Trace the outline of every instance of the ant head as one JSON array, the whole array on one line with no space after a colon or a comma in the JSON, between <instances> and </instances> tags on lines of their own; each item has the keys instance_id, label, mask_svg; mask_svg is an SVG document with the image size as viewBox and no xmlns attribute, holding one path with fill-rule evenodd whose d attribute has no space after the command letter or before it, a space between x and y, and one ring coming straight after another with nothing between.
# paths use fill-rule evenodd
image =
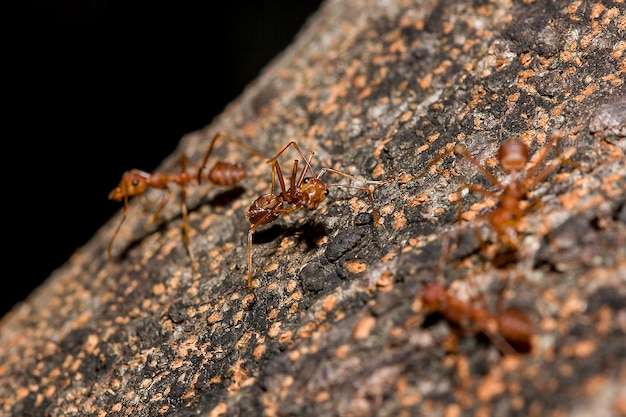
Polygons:
<instances>
[{"instance_id":1,"label":"ant head","mask_svg":"<svg viewBox=\"0 0 626 417\"><path fill-rule=\"evenodd\" d=\"M421 292L421 299L425 307L430 309L434 309L436 310L440 308L441 304L445 299L447 291L447 287L441 283L432 282L424 285Z\"/></svg>"},{"instance_id":2,"label":"ant head","mask_svg":"<svg viewBox=\"0 0 626 417\"><path fill-rule=\"evenodd\" d=\"M147 187L148 174L138 170L132 170L124 173L118 186L110 192L108 198L111 200L120 201L125 197L131 197L143 193Z\"/></svg>"},{"instance_id":3,"label":"ant head","mask_svg":"<svg viewBox=\"0 0 626 417\"><path fill-rule=\"evenodd\" d=\"M325 198L328 193L328 189L326 185L323 181L318 178L314 177L306 177L301 186L302 199L307 209L312 210L316 210L319 205Z\"/></svg>"},{"instance_id":4,"label":"ant head","mask_svg":"<svg viewBox=\"0 0 626 417\"><path fill-rule=\"evenodd\" d=\"M524 170L525 166L529 159L529 151L525 144L517 139L508 139L502 143L498 151L498 159L502 169L506 172L519 172Z\"/></svg>"}]
</instances>

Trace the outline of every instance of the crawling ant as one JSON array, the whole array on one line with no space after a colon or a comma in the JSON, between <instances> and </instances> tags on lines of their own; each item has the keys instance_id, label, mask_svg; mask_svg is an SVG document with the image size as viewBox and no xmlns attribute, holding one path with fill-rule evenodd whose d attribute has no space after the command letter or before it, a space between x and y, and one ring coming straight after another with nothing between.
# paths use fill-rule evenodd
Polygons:
<instances>
[{"instance_id":1,"label":"crawling ant","mask_svg":"<svg viewBox=\"0 0 626 417\"><path fill-rule=\"evenodd\" d=\"M155 222L159 215L169 201L171 195L170 184L175 184L182 188L181 195L181 209L183 220L183 229L184 241L191 260L192 268L195 272L195 260L190 245L188 219L188 211L186 203L186 192L185 188L187 185L198 186L205 179L216 185L225 186L235 185L246 177L247 173L243 165L218 160L207 173L205 169L208 160L213 151L217 139L224 138L243 148L253 155L264 158L261 154L227 134L218 132L213 137L195 176L190 174L186 171L186 154L181 154L181 171L175 174L149 173L137 169L133 169L124 173L118 186L111 191L108 198L115 201L124 201L124 205L122 217L107 246L107 256L110 260L113 242L127 216L129 198L135 196L141 196L149 187L163 190L163 195L157 208L151 217L151 221Z\"/></svg>"},{"instance_id":2,"label":"crawling ant","mask_svg":"<svg viewBox=\"0 0 626 417\"><path fill-rule=\"evenodd\" d=\"M504 354L513 354L517 352L529 352L531 344L531 338L534 332L531 320L525 313L518 309L510 308L503 311L501 307L501 297L500 297L496 314L491 313L487 308L478 306L470 302L466 302L449 293L447 286L436 282L425 284L421 291L420 298L425 309L432 312L437 312L451 324L455 326L465 335L481 333L488 337L497 348Z\"/></svg>"},{"instance_id":3,"label":"crawling ant","mask_svg":"<svg viewBox=\"0 0 626 417\"><path fill-rule=\"evenodd\" d=\"M537 153L538 157L533 166L529 170L525 168L530 159L529 151L526 145L519 140L514 138L505 140L500 146L497 153L497 159L502 171L510 176L510 180L506 185L501 182L462 147L457 145L453 150L465 158L481 172L494 186L498 188L499 192L485 190L481 187L463 183L459 191L466 189L494 199L499 202L498 207L480 216L475 220L488 222L493 228L508 255L516 253L520 243L520 235L524 217L534 206L542 203L538 200L529 201L529 193L560 165L566 163L578 168L576 163L560 157L558 162L546 165L543 169L540 169L552 146L556 144L556 155L560 156L560 140L566 134L557 131ZM443 154L432 161L418 178L422 176L432 165L448 154ZM458 210L459 219L461 217L461 200L459 197ZM483 245L482 241L475 228L474 230L477 236Z\"/></svg>"},{"instance_id":4,"label":"crawling ant","mask_svg":"<svg viewBox=\"0 0 626 417\"><path fill-rule=\"evenodd\" d=\"M316 176L310 163L315 153L311 152L307 160L295 141L291 141L272 158L266 161L272 165L272 172L271 189L269 193L263 194L256 199L249 208L247 215L248 219L252 225L249 229L247 242L248 246L247 260L248 276L248 289L252 291L252 241L253 235L259 226L274 222L281 214L288 213L302 209L315 210L326 197L330 187L342 187L358 189L367 192L372 211L373 219L376 225L380 225L379 218L374 204L373 193L370 188L351 185L335 184L327 184L320 179L324 173L329 172L359 181L359 179L349 174L326 167L320 169ZM291 177L287 188L278 159L291 145L298 152L304 161L305 166L298 176L298 159L294 160ZM274 193L276 176L281 189L278 195ZM380 181L366 181L371 184L380 184L391 179Z\"/></svg>"}]
</instances>

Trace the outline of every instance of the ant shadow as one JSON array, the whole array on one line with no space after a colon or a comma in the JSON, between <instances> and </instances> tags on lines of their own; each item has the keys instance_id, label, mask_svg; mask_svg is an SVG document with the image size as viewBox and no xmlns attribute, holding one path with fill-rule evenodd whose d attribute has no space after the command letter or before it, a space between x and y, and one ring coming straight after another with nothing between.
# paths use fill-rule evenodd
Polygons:
<instances>
[{"instance_id":1,"label":"ant shadow","mask_svg":"<svg viewBox=\"0 0 626 417\"><path fill-rule=\"evenodd\" d=\"M213 207L226 207L239 197L246 191L244 187L240 186L236 186L229 189L221 191L209 199L205 201L200 201L198 205L207 204ZM192 210L196 209L198 207L193 207Z\"/></svg>"},{"instance_id":2,"label":"ant shadow","mask_svg":"<svg viewBox=\"0 0 626 417\"><path fill-rule=\"evenodd\" d=\"M324 225L313 220L308 220L296 225L290 224L273 224L269 227L255 232L252 238L254 244L265 244L290 236L295 237L297 246L304 245L307 252L320 246L316 241L320 238L328 235L328 231Z\"/></svg>"}]
</instances>

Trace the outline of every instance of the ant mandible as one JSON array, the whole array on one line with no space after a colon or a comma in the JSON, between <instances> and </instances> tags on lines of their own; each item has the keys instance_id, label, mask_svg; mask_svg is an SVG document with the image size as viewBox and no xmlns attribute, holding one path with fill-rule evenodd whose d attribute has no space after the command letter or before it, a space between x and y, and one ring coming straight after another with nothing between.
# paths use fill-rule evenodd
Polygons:
<instances>
[{"instance_id":1,"label":"ant mandible","mask_svg":"<svg viewBox=\"0 0 626 417\"><path fill-rule=\"evenodd\" d=\"M271 191L258 197L252 204L247 213L248 219L252 225L249 230L247 239L248 247L247 259L248 277L248 289L252 291L252 241L253 235L259 226L274 222L282 213L289 213L301 209L316 210L322 201L326 198L329 188L335 186L358 189L367 192L372 211L373 219L376 225L380 225L379 217L375 208L372 190L367 187L339 184L325 184L321 178L324 173L329 172L343 176L358 181L362 181L349 174L326 167L320 169L316 176L310 163L315 152L311 152L307 160L295 141L291 141L272 158L267 161L272 167ZM298 152L304 161L305 166L298 176L298 168L299 160L295 158L288 188L285 182L278 159L291 145ZM279 194L275 194L275 177L277 177L281 189ZM366 181L371 184L379 184L391 180L387 179L382 181Z\"/></svg>"},{"instance_id":2,"label":"ant mandible","mask_svg":"<svg viewBox=\"0 0 626 417\"><path fill-rule=\"evenodd\" d=\"M191 261L192 271L195 271L196 263L190 245L187 204L186 203L186 185L198 186L205 178L215 185L226 186L235 185L246 177L247 173L243 165L218 160L207 173L204 169L218 139L224 138L243 148L251 154L266 159L263 155L232 137L219 131L213 137L195 176L190 174L186 171L186 154L181 154L181 171L175 174L149 173L137 169L133 169L124 173L118 186L111 191L108 198L115 201L124 201L122 217L107 246L107 256L110 260L113 242L126 218L128 211L128 201L130 197L141 195L150 187L163 190L163 195L157 208L151 217L151 221L155 221L168 202L171 195L170 184L175 184L181 187L181 211L183 219L183 229L184 241Z\"/></svg>"}]
</instances>

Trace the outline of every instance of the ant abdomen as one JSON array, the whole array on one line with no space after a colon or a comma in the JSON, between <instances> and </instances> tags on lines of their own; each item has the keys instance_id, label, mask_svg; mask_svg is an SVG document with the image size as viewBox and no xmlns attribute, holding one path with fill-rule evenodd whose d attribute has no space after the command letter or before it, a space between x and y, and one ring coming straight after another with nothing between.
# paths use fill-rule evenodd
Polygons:
<instances>
[{"instance_id":1,"label":"ant abdomen","mask_svg":"<svg viewBox=\"0 0 626 417\"><path fill-rule=\"evenodd\" d=\"M207 175L207 177L213 184L225 186L233 186L237 184L247 176L246 168L239 164L221 161L217 161L213 166Z\"/></svg>"},{"instance_id":2,"label":"ant abdomen","mask_svg":"<svg viewBox=\"0 0 626 417\"><path fill-rule=\"evenodd\" d=\"M247 212L247 216L251 224L258 226L270 223L274 221L279 217L280 213L279 209L283 203L282 197L271 193L260 195L252 204Z\"/></svg>"},{"instance_id":3,"label":"ant abdomen","mask_svg":"<svg viewBox=\"0 0 626 417\"><path fill-rule=\"evenodd\" d=\"M497 318L500 332L505 339L514 344L530 344L530 340L533 334L533 325L529 317L523 312L514 308L510 308L501 313Z\"/></svg>"}]
</instances>

